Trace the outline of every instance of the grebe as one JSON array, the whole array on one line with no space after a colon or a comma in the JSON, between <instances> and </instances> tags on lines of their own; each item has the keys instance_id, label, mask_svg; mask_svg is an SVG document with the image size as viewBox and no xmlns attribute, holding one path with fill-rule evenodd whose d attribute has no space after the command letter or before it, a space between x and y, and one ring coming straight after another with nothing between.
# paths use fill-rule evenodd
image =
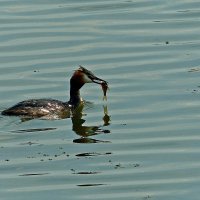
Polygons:
<instances>
[{"instance_id":1,"label":"grebe","mask_svg":"<svg viewBox=\"0 0 200 200\"><path fill-rule=\"evenodd\" d=\"M33 99L27 100L20 102L13 106L3 111L2 110L2 115L18 116L22 116L28 118L65 118L70 117L70 116L77 107L83 102L80 96L80 88L86 83L96 83L102 85L107 85L106 81L95 76L92 72L81 66L74 72L70 80L70 98L68 102L63 102L58 100L50 99Z\"/></svg>"}]
</instances>

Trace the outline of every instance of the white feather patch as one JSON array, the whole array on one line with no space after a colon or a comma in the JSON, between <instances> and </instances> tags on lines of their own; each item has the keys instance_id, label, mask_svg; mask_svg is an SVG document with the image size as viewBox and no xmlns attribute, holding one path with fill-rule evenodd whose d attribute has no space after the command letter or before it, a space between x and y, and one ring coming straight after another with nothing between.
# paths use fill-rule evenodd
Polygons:
<instances>
[{"instance_id":1,"label":"white feather patch","mask_svg":"<svg viewBox=\"0 0 200 200\"><path fill-rule=\"evenodd\" d=\"M92 83L92 80L85 74L83 74L83 81L86 83Z\"/></svg>"}]
</instances>

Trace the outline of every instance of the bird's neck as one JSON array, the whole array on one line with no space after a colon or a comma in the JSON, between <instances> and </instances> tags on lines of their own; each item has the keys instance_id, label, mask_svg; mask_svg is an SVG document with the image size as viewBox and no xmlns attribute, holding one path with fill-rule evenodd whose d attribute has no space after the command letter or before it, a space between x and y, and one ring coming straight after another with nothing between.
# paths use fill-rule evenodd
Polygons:
<instances>
[{"instance_id":1,"label":"bird's neck","mask_svg":"<svg viewBox=\"0 0 200 200\"><path fill-rule=\"evenodd\" d=\"M72 87L70 90L70 100L68 102L71 106L75 106L79 105L81 101L80 92L79 90L74 90Z\"/></svg>"},{"instance_id":2,"label":"bird's neck","mask_svg":"<svg viewBox=\"0 0 200 200\"><path fill-rule=\"evenodd\" d=\"M75 74L71 77L70 82L70 100L68 101L68 105L69 104L74 107L78 106L82 100L81 101L80 93L80 89L84 84L84 83L81 78L82 77L77 76L77 74Z\"/></svg>"}]
</instances>

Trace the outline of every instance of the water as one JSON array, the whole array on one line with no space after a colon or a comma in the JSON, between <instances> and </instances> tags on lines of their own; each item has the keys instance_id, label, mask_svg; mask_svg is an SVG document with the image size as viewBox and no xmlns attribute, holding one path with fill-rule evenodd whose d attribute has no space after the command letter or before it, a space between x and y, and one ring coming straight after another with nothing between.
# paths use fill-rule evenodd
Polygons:
<instances>
[{"instance_id":1,"label":"water","mask_svg":"<svg viewBox=\"0 0 200 200\"><path fill-rule=\"evenodd\" d=\"M0 194L2 200L45 199L123 199L127 200L138 199L195 200L199 199L200 171L200 137L199 133L200 107L199 55L200 45L200 17L199 2L194 0L188 1L168 1L148 0L122 1L117 0L101 1L65 1L61 0L25 1L21 0L5 1L1 0L0 5L0 109L2 110L22 100L33 98L51 98L68 101L69 85L69 79L74 70L81 64L109 82L108 102L102 100L103 95L99 86L90 84L84 86L81 92L83 98L90 102L84 109L83 116L79 115L78 119L48 120L34 120L24 121L17 117L9 117L1 116L0 121L1 126L0 137Z\"/></svg>"}]
</instances>

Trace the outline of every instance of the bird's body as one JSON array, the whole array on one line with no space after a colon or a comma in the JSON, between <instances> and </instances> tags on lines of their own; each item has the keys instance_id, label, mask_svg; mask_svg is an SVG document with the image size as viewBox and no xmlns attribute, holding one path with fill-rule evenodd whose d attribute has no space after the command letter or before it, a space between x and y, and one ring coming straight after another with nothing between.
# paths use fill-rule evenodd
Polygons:
<instances>
[{"instance_id":1,"label":"bird's body","mask_svg":"<svg viewBox=\"0 0 200 200\"><path fill-rule=\"evenodd\" d=\"M4 115L12 115L17 116L32 117L37 118L45 116L61 116L65 113L66 114L70 112L70 109L69 104L58 100L50 99L29 99L31 100L27 100L20 102L6 110L5 110L1 113Z\"/></svg>"}]
</instances>

